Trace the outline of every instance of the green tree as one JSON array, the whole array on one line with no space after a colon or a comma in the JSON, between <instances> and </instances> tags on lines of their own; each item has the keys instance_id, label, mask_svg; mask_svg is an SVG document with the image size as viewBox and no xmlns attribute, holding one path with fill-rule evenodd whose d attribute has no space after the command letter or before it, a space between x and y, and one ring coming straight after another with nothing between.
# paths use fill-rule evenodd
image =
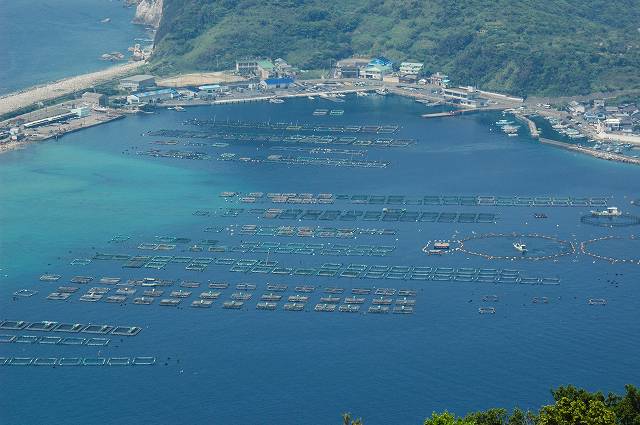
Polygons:
<instances>
[{"instance_id":1,"label":"green tree","mask_svg":"<svg viewBox=\"0 0 640 425\"><path fill-rule=\"evenodd\" d=\"M617 425L615 413L600 400L589 400L585 401L579 398L572 400L567 397L561 397L554 405L544 406L540 412L536 422L537 425Z\"/></svg>"}]
</instances>

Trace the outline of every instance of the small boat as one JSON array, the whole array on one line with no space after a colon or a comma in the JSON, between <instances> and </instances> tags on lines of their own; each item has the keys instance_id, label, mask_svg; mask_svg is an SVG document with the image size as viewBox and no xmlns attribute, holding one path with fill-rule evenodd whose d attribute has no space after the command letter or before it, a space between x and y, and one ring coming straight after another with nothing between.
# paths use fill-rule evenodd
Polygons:
<instances>
[{"instance_id":1,"label":"small boat","mask_svg":"<svg viewBox=\"0 0 640 425\"><path fill-rule=\"evenodd\" d=\"M107 23L111 22L111 18L105 18L101 20L100 23Z\"/></svg>"},{"instance_id":2,"label":"small boat","mask_svg":"<svg viewBox=\"0 0 640 425\"><path fill-rule=\"evenodd\" d=\"M357 92L357 96L363 96L361 97L368 96L368 93L366 92Z\"/></svg>"},{"instance_id":3,"label":"small boat","mask_svg":"<svg viewBox=\"0 0 640 425\"><path fill-rule=\"evenodd\" d=\"M514 248L518 251L522 253L526 253L527 251L527 249L526 244L525 244L521 242L514 242L513 245Z\"/></svg>"},{"instance_id":4,"label":"small boat","mask_svg":"<svg viewBox=\"0 0 640 425\"><path fill-rule=\"evenodd\" d=\"M439 250L446 250L450 249L450 244L449 242L441 241L436 241L434 244L434 249Z\"/></svg>"},{"instance_id":5,"label":"small boat","mask_svg":"<svg viewBox=\"0 0 640 425\"><path fill-rule=\"evenodd\" d=\"M374 91L379 95L386 96L388 93L388 89L384 87L377 89Z\"/></svg>"},{"instance_id":6,"label":"small boat","mask_svg":"<svg viewBox=\"0 0 640 425\"><path fill-rule=\"evenodd\" d=\"M185 108L181 106L175 106L173 109L178 112L184 112L185 110Z\"/></svg>"},{"instance_id":7,"label":"small boat","mask_svg":"<svg viewBox=\"0 0 640 425\"><path fill-rule=\"evenodd\" d=\"M497 121L494 123L498 126L502 126L509 125L513 124L513 121L511 121L504 119L502 119Z\"/></svg>"},{"instance_id":8,"label":"small boat","mask_svg":"<svg viewBox=\"0 0 640 425\"><path fill-rule=\"evenodd\" d=\"M622 213L617 207L613 206L609 207L605 210L601 211L593 211L595 210L590 211L591 215L595 217L618 217L622 215Z\"/></svg>"},{"instance_id":9,"label":"small boat","mask_svg":"<svg viewBox=\"0 0 640 425\"><path fill-rule=\"evenodd\" d=\"M315 100L315 97L311 96L306 97L310 100Z\"/></svg>"},{"instance_id":10,"label":"small boat","mask_svg":"<svg viewBox=\"0 0 640 425\"><path fill-rule=\"evenodd\" d=\"M284 100L282 99L276 98L272 98L268 100L270 103L279 104L284 103Z\"/></svg>"},{"instance_id":11,"label":"small boat","mask_svg":"<svg viewBox=\"0 0 640 425\"><path fill-rule=\"evenodd\" d=\"M510 137L517 137L518 135L518 133L508 133L506 134Z\"/></svg>"}]
</instances>

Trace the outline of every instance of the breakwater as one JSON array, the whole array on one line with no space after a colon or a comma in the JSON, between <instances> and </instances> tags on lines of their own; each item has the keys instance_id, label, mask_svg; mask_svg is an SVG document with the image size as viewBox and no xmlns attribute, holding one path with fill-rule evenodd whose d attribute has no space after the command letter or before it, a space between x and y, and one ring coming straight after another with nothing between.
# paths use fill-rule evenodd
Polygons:
<instances>
[{"instance_id":1,"label":"breakwater","mask_svg":"<svg viewBox=\"0 0 640 425\"><path fill-rule=\"evenodd\" d=\"M623 155L607 152L603 152L590 149L581 146L553 140L544 138L539 138L541 143L589 155L597 158L631 164L640 165L640 159L629 157Z\"/></svg>"}]
</instances>

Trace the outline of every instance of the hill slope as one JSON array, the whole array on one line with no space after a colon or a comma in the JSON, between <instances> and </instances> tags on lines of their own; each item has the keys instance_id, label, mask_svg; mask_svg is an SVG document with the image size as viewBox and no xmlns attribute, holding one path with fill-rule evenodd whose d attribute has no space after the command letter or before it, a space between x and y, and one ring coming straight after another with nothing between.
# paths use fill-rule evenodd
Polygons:
<instances>
[{"instance_id":1,"label":"hill slope","mask_svg":"<svg viewBox=\"0 0 640 425\"><path fill-rule=\"evenodd\" d=\"M640 87L640 7L637 0L498 0L345 0L338 2L312 0L165 0L163 17L158 31L155 61L160 70L197 70L229 68L237 57L252 55L281 57L302 68L329 68L330 61L354 55L384 55L396 61L413 59L425 62L427 71L444 70L459 84L474 84L486 89L500 90L516 94L584 94L597 91Z\"/></svg>"}]
</instances>

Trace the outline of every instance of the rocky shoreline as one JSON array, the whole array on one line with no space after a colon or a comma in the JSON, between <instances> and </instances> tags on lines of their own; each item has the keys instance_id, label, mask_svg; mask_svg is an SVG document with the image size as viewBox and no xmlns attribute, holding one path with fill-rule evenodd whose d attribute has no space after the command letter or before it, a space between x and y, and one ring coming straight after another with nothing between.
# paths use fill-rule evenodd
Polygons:
<instances>
[{"instance_id":1,"label":"rocky shoreline","mask_svg":"<svg viewBox=\"0 0 640 425\"><path fill-rule=\"evenodd\" d=\"M146 25L157 29L159 25L162 16L163 0L139 0L137 3L135 16L133 22L136 24Z\"/></svg>"}]
</instances>

